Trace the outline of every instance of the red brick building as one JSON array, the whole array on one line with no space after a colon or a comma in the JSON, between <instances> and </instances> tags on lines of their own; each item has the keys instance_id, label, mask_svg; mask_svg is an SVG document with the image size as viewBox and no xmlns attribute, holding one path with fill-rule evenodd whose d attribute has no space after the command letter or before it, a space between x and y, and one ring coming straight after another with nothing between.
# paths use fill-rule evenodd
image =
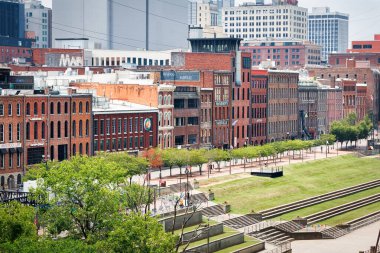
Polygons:
<instances>
[{"instance_id":1,"label":"red brick building","mask_svg":"<svg viewBox=\"0 0 380 253\"><path fill-rule=\"evenodd\" d=\"M0 138L1 158L0 167L4 168L4 171L0 170L1 178L4 187L13 188L21 183L21 179L24 174L27 167L50 159L60 161L67 159L76 154L86 155L92 155L91 143L92 137L91 119L92 105L92 95L76 94L61 95L57 93L48 93L45 95L34 95L32 91L17 94L15 90L5 90L0 97Z\"/></svg>"},{"instance_id":2,"label":"red brick building","mask_svg":"<svg viewBox=\"0 0 380 253\"><path fill-rule=\"evenodd\" d=\"M14 59L19 58L23 58L27 61L25 62L31 62L32 58L32 52L31 48L21 47L1 46L0 47L0 63L12 63Z\"/></svg>"},{"instance_id":3,"label":"red brick building","mask_svg":"<svg viewBox=\"0 0 380 253\"><path fill-rule=\"evenodd\" d=\"M99 97L94 99L96 105L93 109L94 120L93 122L94 144L94 151L97 152L102 151L106 152L125 151L135 153L139 151L158 146L158 109L146 106L131 103L123 101L109 101L109 99Z\"/></svg>"},{"instance_id":4,"label":"red brick building","mask_svg":"<svg viewBox=\"0 0 380 253\"><path fill-rule=\"evenodd\" d=\"M352 41L352 49L348 49L347 52L350 53L380 53L380 34L375 34L374 36L374 40L372 41Z\"/></svg>"},{"instance_id":5,"label":"red brick building","mask_svg":"<svg viewBox=\"0 0 380 253\"><path fill-rule=\"evenodd\" d=\"M297 69L302 68L306 66L317 66L321 65L321 53L322 47L318 45L309 42L299 41L259 41L255 42L244 42L241 48L242 51L249 52L252 54L252 66L258 66L263 62L269 60L275 62L276 69Z\"/></svg>"},{"instance_id":6,"label":"red brick building","mask_svg":"<svg viewBox=\"0 0 380 253\"><path fill-rule=\"evenodd\" d=\"M69 63L73 60L78 63L78 65L74 65L77 67L82 66L89 66L89 64L84 64L84 49L73 49L51 48L33 48L32 51L32 61L33 65L38 66L43 66L45 65L51 67L58 67L75 66ZM81 58L81 61L76 61ZM68 63L67 58L69 61Z\"/></svg>"},{"instance_id":7,"label":"red brick building","mask_svg":"<svg viewBox=\"0 0 380 253\"><path fill-rule=\"evenodd\" d=\"M267 99L268 77L268 70L252 70L251 75L252 76L251 85L252 95L251 93L252 113L251 121L253 131L252 133L251 144L256 145L264 145L267 141L267 105L268 101Z\"/></svg>"}]
</instances>

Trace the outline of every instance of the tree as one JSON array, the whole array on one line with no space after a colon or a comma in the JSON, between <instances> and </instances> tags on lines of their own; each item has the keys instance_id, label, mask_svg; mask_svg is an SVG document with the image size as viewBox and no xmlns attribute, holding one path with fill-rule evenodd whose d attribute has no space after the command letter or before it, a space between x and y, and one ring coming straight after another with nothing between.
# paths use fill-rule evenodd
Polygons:
<instances>
[{"instance_id":1,"label":"tree","mask_svg":"<svg viewBox=\"0 0 380 253\"><path fill-rule=\"evenodd\" d=\"M174 153L174 158L175 164L180 170L180 175L182 175L182 168L189 163L189 151L186 149L176 149Z\"/></svg>"},{"instance_id":2,"label":"tree","mask_svg":"<svg viewBox=\"0 0 380 253\"><path fill-rule=\"evenodd\" d=\"M142 153L142 157L146 159L149 163L150 168L155 169L159 169L160 171L160 180L161 178L161 172L163 164L164 164L162 156L162 151L159 149L148 149ZM150 176L149 174L148 176Z\"/></svg>"},{"instance_id":3,"label":"tree","mask_svg":"<svg viewBox=\"0 0 380 253\"><path fill-rule=\"evenodd\" d=\"M222 161L226 161L229 160L229 156L227 152L223 150L219 149L212 149L208 151L207 150L206 156L210 162L211 161L216 162L218 166L218 169L220 169L220 164Z\"/></svg>"},{"instance_id":4,"label":"tree","mask_svg":"<svg viewBox=\"0 0 380 253\"><path fill-rule=\"evenodd\" d=\"M170 171L170 176L172 176L172 169L176 164L175 155L176 149L166 149L162 151L162 157L164 166L168 167Z\"/></svg>"},{"instance_id":5,"label":"tree","mask_svg":"<svg viewBox=\"0 0 380 253\"><path fill-rule=\"evenodd\" d=\"M202 175L202 168L203 164L207 163L208 161L205 155L207 151L204 149L195 149L190 151L189 158L189 165L191 165L198 166L199 168L200 175Z\"/></svg>"}]
</instances>

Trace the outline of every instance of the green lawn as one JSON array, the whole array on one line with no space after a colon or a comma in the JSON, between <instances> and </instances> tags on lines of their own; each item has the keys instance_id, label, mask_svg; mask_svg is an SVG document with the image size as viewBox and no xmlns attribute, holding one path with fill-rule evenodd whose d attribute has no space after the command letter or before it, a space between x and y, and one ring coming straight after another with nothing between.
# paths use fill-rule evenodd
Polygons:
<instances>
[{"instance_id":1,"label":"green lawn","mask_svg":"<svg viewBox=\"0 0 380 253\"><path fill-rule=\"evenodd\" d=\"M183 233L185 233L195 230L199 227L200 224L196 224L198 225L194 225L189 227L185 227ZM217 222L216 221L210 220L209 222L205 220L203 220L202 225L210 224L208 225L212 226L217 224ZM176 230L175 229L174 233L180 235L182 230L180 229Z\"/></svg>"},{"instance_id":2,"label":"green lawn","mask_svg":"<svg viewBox=\"0 0 380 253\"><path fill-rule=\"evenodd\" d=\"M216 202L221 203L225 201L232 205L232 212L244 214L252 211L250 210L258 211L270 208L314 196L370 181L375 180L380 178L380 161L375 159L363 159L348 155L339 157L296 164L284 168L284 177L275 179L256 177L237 179L224 183L221 181L210 187L205 187L201 188L202 191L207 192L209 188L215 193ZM223 178L228 180L228 177Z\"/></svg>"},{"instance_id":3,"label":"green lawn","mask_svg":"<svg viewBox=\"0 0 380 253\"><path fill-rule=\"evenodd\" d=\"M372 204L343 214L320 222L318 223L326 225L333 226L345 223L350 221L364 216L369 214L380 210L380 202L378 202Z\"/></svg>"},{"instance_id":4,"label":"green lawn","mask_svg":"<svg viewBox=\"0 0 380 253\"><path fill-rule=\"evenodd\" d=\"M380 187L376 187L376 188L371 189L341 198L332 200L327 202L325 202L298 210L285 214L279 217L279 218L287 220L291 220L297 217L297 216L302 217L304 217L315 213L335 207L341 205L354 201L376 194L380 193Z\"/></svg>"}]
</instances>

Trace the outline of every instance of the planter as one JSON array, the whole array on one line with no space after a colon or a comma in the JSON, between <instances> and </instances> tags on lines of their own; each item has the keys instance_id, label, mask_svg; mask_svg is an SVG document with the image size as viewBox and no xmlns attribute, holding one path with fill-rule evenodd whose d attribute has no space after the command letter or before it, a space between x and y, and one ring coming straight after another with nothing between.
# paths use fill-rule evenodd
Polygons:
<instances>
[{"instance_id":1,"label":"planter","mask_svg":"<svg viewBox=\"0 0 380 253\"><path fill-rule=\"evenodd\" d=\"M208 195L208 199L209 201L213 201L215 199L214 194L213 192L209 192Z\"/></svg>"},{"instance_id":2,"label":"planter","mask_svg":"<svg viewBox=\"0 0 380 253\"><path fill-rule=\"evenodd\" d=\"M227 204L223 205L223 208L225 213L229 213L231 210L231 205L230 204Z\"/></svg>"}]
</instances>

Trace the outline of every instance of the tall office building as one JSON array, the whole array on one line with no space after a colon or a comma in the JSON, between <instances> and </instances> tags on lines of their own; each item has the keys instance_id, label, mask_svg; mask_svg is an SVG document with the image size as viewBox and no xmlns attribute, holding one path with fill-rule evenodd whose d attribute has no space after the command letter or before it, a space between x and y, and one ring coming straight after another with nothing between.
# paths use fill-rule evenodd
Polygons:
<instances>
[{"instance_id":1,"label":"tall office building","mask_svg":"<svg viewBox=\"0 0 380 253\"><path fill-rule=\"evenodd\" d=\"M323 47L322 52L322 60L327 62L329 54L333 52L341 53L345 52L348 48L349 20L349 15L347 14L336 12L330 12L330 7L323 7L321 8L313 8L311 13L309 13L308 18L308 39Z\"/></svg>"},{"instance_id":2,"label":"tall office building","mask_svg":"<svg viewBox=\"0 0 380 253\"><path fill-rule=\"evenodd\" d=\"M218 7L217 3L209 0L192 0L190 1L189 2L189 25L192 26L206 28L204 27L217 26L218 24Z\"/></svg>"},{"instance_id":3,"label":"tall office building","mask_svg":"<svg viewBox=\"0 0 380 253\"><path fill-rule=\"evenodd\" d=\"M299 7L296 1L291 1L276 3L269 5L262 5L260 1L254 3L246 3L237 7L233 7L223 8L222 15L224 33L231 37L242 38L248 40L257 40L269 38L284 39L290 39L307 40L307 9L305 8Z\"/></svg>"},{"instance_id":4,"label":"tall office building","mask_svg":"<svg viewBox=\"0 0 380 253\"><path fill-rule=\"evenodd\" d=\"M39 48L52 48L52 13L51 9L46 7L41 4L41 1L35 0L25 0L25 28L26 34L28 38L32 38L36 40L32 47Z\"/></svg>"},{"instance_id":5,"label":"tall office building","mask_svg":"<svg viewBox=\"0 0 380 253\"><path fill-rule=\"evenodd\" d=\"M222 12L223 8L232 7L236 6L235 5L235 0L216 0L218 8L218 26L222 26L223 22L222 21Z\"/></svg>"},{"instance_id":6,"label":"tall office building","mask_svg":"<svg viewBox=\"0 0 380 253\"><path fill-rule=\"evenodd\" d=\"M155 50L166 50L176 48L187 48L188 26L188 6L186 0L146 0L142 1L128 0L119 1L113 0L94 0L90 1L80 0L53 0L53 40L60 38L88 38L92 43L92 47L100 49L115 49L134 50L138 49Z\"/></svg>"}]
</instances>

